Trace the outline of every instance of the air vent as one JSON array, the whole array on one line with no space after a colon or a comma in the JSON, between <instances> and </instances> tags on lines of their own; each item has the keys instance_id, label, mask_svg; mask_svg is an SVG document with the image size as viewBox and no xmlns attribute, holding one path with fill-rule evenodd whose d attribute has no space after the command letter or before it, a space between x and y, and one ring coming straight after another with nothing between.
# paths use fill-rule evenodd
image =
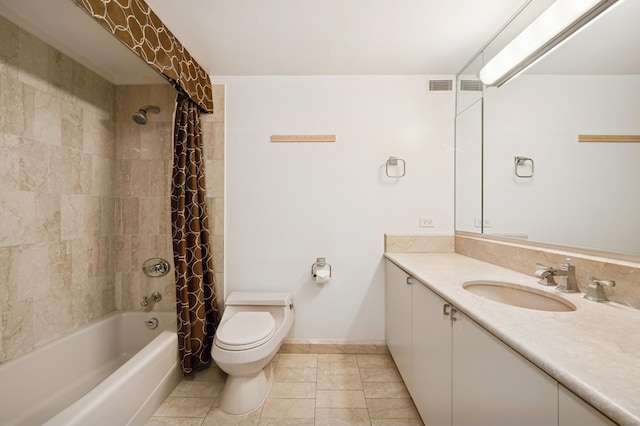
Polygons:
<instances>
[{"instance_id":1,"label":"air vent","mask_svg":"<svg viewBox=\"0 0 640 426\"><path fill-rule=\"evenodd\" d=\"M482 92L483 88L483 83L479 80L460 79L462 80L459 80L460 84L459 86L459 90L463 92Z\"/></svg>"},{"instance_id":2,"label":"air vent","mask_svg":"<svg viewBox=\"0 0 640 426\"><path fill-rule=\"evenodd\" d=\"M452 93L454 88L453 81L452 79L428 79L428 92Z\"/></svg>"}]
</instances>

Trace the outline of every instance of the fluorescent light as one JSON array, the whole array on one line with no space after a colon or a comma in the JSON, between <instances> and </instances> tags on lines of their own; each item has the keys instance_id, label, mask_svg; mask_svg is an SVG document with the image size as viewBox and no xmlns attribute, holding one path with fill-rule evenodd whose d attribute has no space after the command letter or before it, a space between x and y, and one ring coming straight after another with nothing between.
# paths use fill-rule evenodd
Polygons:
<instances>
[{"instance_id":1,"label":"fluorescent light","mask_svg":"<svg viewBox=\"0 0 640 426\"><path fill-rule=\"evenodd\" d=\"M517 75L610 7L619 0L557 0L481 69L479 76L483 83L489 86L500 86L513 77Z\"/></svg>"}]
</instances>

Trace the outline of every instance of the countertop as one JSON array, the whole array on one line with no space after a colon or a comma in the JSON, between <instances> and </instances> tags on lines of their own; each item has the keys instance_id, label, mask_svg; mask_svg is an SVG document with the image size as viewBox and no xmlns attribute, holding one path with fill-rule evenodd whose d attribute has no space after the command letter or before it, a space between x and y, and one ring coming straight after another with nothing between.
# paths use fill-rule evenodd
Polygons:
<instances>
[{"instance_id":1,"label":"countertop","mask_svg":"<svg viewBox=\"0 0 640 426\"><path fill-rule=\"evenodd\" d=\"M640 310L615 303L596 303L583 298L583 293L560 293L553 287L547 287L537 284L537 278L524 274L454 253L385 253L385 257L428 287L566 387L621 425L640 425ZM516 307L492 301L463 290L462 283L472 280L491 280L512 282L559 295L575 305L578 310L570 312L546 312Z\"/></svg>"}]
</instances>

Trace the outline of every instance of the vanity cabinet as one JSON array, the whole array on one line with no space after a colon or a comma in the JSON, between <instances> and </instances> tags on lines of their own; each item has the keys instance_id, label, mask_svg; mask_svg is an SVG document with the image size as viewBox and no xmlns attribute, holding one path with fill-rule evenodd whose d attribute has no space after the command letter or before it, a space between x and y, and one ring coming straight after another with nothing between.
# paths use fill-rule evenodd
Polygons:
<instances>
[{"instance_id":1,"label":"vanity cabinet","mask_svg":"<svg viewBox=\"0 0 640 426\"><path fill-rule=\"evenodd\" d=\"M389 350L424 422L429 425L451 425L451 354L452 344L451 321L443 311L443 306L446 302L419 282L407 274L394 264L387 260L386 265L386 339Z\"/></svg>"},{"instance_id":2,"label":"vanity cabinet","mask_svg":"<svg viewBox=\"0 0 640 426\"><path fill-rule=\"evenodd\" d=\"M412 309L413 330L412 339L412 357L413 365L411 386L409 390L415 404L425 424L430 425L451 425L451 396L452 382L451 378L452 364L452 330L450 317L451 311L451 306L441 298L416 280L412 286Z\"/></svg>"},{"instance_id":3,"label":"vanity cabinet","mask_svg":"<svg viewBox=\"0 0 640 426\"><path fill-rule=\"evenodd\" d=\"M423 421L428 425L481 426L543 425L558 425L558 383L546 374L417 280L412 278L393 263L386 261L387 285L387 340L389 348Z\"/></svg>"},{"instance_id":4,"label":"vanity cabinet","mask_svg":"<svg viewBox=\"0 0 640 426\"><path fill-rule=\"evenodd\" d=\"M452 425L496 426L501 425L537 426L556 425L558 417L557 382L556 381L465 315L457 311L452 328L452 406Z\"/></svg>"},{"instance_id":5,"label":"vanity cabinet","mask_svg":"<svg viewBox=\"0 0 640 426\"><path fill-rule=\"evenodd\" d=\"M616 424L579 397L562 385L559 385L559 393L558 397L559 409L559 426L572 426L576 425L585 426L614 426Z\"/></svg>"},{"instance_id":6,"label":"vanity cabinet","mask_svg":"<svg viewBox=\"0 0 640 426\"><path fill-rule=\"evenodd\" d=\"M391 262L387 261L386 270L386 296L385 311L386 343L397 367L407 387L411 387L412 331L412 292L411 277Z\"/></svg>"}]
</instances>

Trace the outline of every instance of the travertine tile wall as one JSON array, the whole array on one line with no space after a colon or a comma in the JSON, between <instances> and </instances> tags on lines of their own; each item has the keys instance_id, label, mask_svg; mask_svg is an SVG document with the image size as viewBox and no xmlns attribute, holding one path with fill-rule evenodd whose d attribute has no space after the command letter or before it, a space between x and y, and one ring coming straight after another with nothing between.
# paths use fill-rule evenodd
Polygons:
<instances>
[{"instance_id":1,"label":"travertine tile wall","mask_svg":"<svg viewBox=\"0 0 640 426\"><path fill-rule=\"evenodd\" d=\"M430 234L414 235L408 234L404 235L398 234L384 234L384 252L401 253L448 252L455 252L455 237L452 235L438 235Z\"/></svg>"},{"instance_id":2,"label":"travertine tile wall","mask_svg":"<svg viewBox=\"0 0 640 426\"><path fill-rule=\"evenodd\" d=\"M116 276L116 308L123 310L173 310L175 306L174 270L163 278L146 277L141 268L144 261L152 256L167 259L173 267L170 206L173 126L176 90L167 85L147 86L116 86L116 97L115 234L113 241L114 265ZM223 270L224 198L224 86L216 85L214 89L215 114L202 114L202 122L208 207L214 251L214 263L218 293L222 299ZM131 120L132 113L147 105L159 106L160 114L149 113L147 125L138 125ZM160 303L144 308L139 304L144 296L149 296L157 290L164 296Z\"/></svg>"},{"instance_id":3,"label":"travertine tile wall","mask_svg":"<svg viewBox=\"0 0 640 426\"><path fill-rule=\"evenodd\" d=\"M114 167L114 86L28 33L0 17L0 313L2 321L0 344L0 361L11 359L113 310L115 285L110 258L110 239L113 233L115 203L112 183Z\"/></svg>"},{"instance_id":4,"label":"travertine tile wall","mask_svg":"<svg viewBox=\"0 0 640 426\"><path fill-rule=\"evenodd\" d=\"M172 263L169 202L173 119L175 92L170 86L115 86L0 16L0 316L2 323L0 338L0 363L14 358L116 309L141 309L142 296L158 290L165 296L161 303L146 309L174 310L173 271L164 278L149 279L141 271L142 262L149 257L164 257ZM214 86L215 114L203 115L207 182L218 291L222 295L223 269L224 187L224 86ZM162 108L160 115L150 114L147 126L135 125L130 118L132 113L151 103Z\"/></svg>"},{"instance_id":5,"label":"travertine tile wall","mask_svg":"<svg viewBox=\"0 0 640 426\"><path fill-rule=\"evenodd\" d=\"M216 286L216 291L220 307L224 298L224 248L225 188L225 111L226 93L225 86L213 84L213 93L214 113L202 116L203 141L204 145L206 184L206 189L208 204L208 210L210 218L209 223L211 229Z\"/></svg>"},{"instance_id":6,"label":"travertine tile wall","mask_svg":"<svg viewBox=\"0 0 640 426\"><path fill-rule=\"evenodd\" d=\"M149 305L147 309L171 310L175 303L175 294L172 290L173 270L165 277L149 278L141 270L144 260L153 257L165 258L173 265L172 256L170 214L170 182L172 154L172 125L173 103L177 92L169 85L149 86L116 86L116 151L114 188L115 192L115 233L113 241L114 268L116 284L115 305L120 310L142 310L140 303L145 295L150 296L155 290L163 294L163 300L154 306ZM147 105L154 105L160 108L160 114L149 113L147 125L135 124L130 117L132 113Z\"/></svg>"}]
</instances>

